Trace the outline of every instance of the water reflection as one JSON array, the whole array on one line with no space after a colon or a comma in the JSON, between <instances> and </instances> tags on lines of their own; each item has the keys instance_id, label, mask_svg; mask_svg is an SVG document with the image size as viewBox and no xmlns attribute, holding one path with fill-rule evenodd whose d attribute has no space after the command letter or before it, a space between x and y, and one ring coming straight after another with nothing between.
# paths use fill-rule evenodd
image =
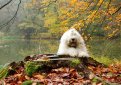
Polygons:
<instances>
[{"instance_id":1,"label":"water reflection","mask_svg":"<svg viewBox=\"0 0 121 85\"><path fill-rule=\"evenodd\" d=\"M58 48L59 40L24 40L20 39L22 40L0 40L0 64L4 64L9 62L23 60L25 56L30 55L37 54L52 53L56 53L56 52ZM113 41L107 40L96 40L94 41L95 40L88 42L87 45L89 49L90 54L94 55L98 57L102 56L106 56L112 58L120 58L121 60L121 44L120 40L111 40Z\"/></svg>"},{"instance_id":2,"label":"water reflection","mask_svg":"<svg viewBox=\"0 0 121 85\"><path fill-rule=\"evenodd\" d=\"M25 56L34 54L47 53L56 53L58 46L58 40L1 40L0 43L0 64L4 64L8 62L16 61L24 59Z\"/></svg>"}]
</instances>

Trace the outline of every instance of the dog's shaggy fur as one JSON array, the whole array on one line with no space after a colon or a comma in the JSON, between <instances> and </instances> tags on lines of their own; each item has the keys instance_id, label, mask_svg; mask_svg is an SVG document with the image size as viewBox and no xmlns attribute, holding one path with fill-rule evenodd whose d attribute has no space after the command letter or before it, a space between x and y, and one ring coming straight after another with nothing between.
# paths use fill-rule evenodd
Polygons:
<instances>
[{"instance_id":1,"label":"dog's shaggy fur","mask_svg":"<svg viewBox=\"0 0 121 85\"><path fill-rule=\"evenodd\" d=\"M75 57L89 57L89 55L86 48L84 41L82 37L78 32L76 29L72 28L71 29L65 32L62 36L60 42L59 48L57 54L58 55L69 55Z\"/></svg>"}]
</instances>

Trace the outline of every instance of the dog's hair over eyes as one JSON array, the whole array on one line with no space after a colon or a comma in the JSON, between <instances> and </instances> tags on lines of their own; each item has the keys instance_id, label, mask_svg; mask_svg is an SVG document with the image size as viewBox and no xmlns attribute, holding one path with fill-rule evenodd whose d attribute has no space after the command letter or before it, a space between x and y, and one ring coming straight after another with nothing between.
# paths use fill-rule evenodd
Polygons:
<instances>
[{"instance_id":1,"label":"dog's hair over eyes","mask_svg":"<svg viewBox=\"0 0 121 85\"><path fill-rule=\"evenodd\" d=\"M72 28L70 29L63 34L61 38L59 48L57 54L60 55L69 55L75 57L75 56L80 57L89 57L89 55L86 48L84 41L82 37L76 29Z\"/></svg>"}]
</instances>

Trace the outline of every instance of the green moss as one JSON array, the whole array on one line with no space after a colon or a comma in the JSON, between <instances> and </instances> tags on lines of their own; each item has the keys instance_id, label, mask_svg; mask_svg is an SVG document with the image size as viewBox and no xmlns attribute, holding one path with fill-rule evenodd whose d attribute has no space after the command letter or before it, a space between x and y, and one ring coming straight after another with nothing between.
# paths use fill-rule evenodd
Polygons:
<instances>
[{"instance_id":1,"label":"green moss","mask_svg":"<svg viewBox=\"0 0 121 85\"><path fill-rule=\"evenodd\" d=\"M73 67L78 66L76 65L80 64L80 60L75 58L76 59L71 60L70 66L71 65Z\"/></svg>"},{"instance_id":2,"label":"green moss","mask_svg":"<svg viewBox=\"0 0 121 85\"><path fill-rule=\"evenodd\" d=\"M92 81L93 82L98 82L98 79L97 78L93 78Z\"/></svg>"},{"instance_id":3,"label":"green moss","mask_svg":"<svg viewBox=\"0 0 121 85\"><path fill-rule=\"evenodd\" d=\"M32 81L30 80L26 80L28 81L25 81L21 84L24 85L32 85Z\"/></svg>"},{"instance_id":4,"label":"green moss","mask_svg":"<svg viewBox=\"0 0 121 85\"><path fill-rule=\"evenodd\" d=\"M96 56L92 56L95 60L106 65L112 64L112 61L114 64L114 60L116 62L115 60L110 58L106 56L102 56L100 57Z\"/></svg>"},{"instance_id":5,"label":"green moss","mask_svg":"<svg viewBox=\"0 0 121 85\"><path fill-rule=\"evenodd\" d=\"M3 66L0 66L0 79L1 79L7 76L8 72L8 70L9 66L7 64Z\"/></svg>"},{"instance_id":6,"label":"green moss","mask_svg":"<svg viewBox=\"0 0 121 85\"><path fill-rule=\"evenodd\" d=\"M33 73L37 72L37 71L41 65L38 65L34 62L32 62L28 61L25 65L25 72L28 76L32 76Z\"/></svg>"},{"instance_id":7,"label":"green moss","mask_svg":"<svg viewBox=\"0 0 121 85\"><path fill-rule=\"evenodd\" d=\"M0 71L3 67L3 65L0 65Z\"/></svg>"}]
</instances>

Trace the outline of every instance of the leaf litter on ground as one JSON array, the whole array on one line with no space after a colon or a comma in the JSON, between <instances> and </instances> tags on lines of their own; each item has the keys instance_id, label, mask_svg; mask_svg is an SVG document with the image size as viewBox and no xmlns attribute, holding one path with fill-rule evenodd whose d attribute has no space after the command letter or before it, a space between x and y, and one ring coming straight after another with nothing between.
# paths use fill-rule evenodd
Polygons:
<instances>
[{"instance_id":1,"label":"leaf litter on ground","mask_svg":"<svg viewBox=\"0 0 121 85\"><path fill-rule=\"evenodd\" d=\"M48 68L49 67L43 66L41 67L40 63L35 64L31 61L36 60L40 57L36 56L35 57L29 58L28 58L27 62L25 61L17 62L19 63L14 62L10 64L9 63L9 68L6 69L4 66L4 68L0 73L3 72L7 71L7 75L6 73L5 75L1 74L0 75L1 76L0 85L4 84L7 85L7 84L12 85L37 85L41 84L46 85L108 85L120 85L121 83L121 65L119 64L112 64L108 66L99 65L95 66L90 64L90 66L88 63L87 67L89 71L88 75L86 78L84 72L81 71L76 68L67 66L63 67L63 66L55 68L49 68L52 70L48 70ZM29 63L29 65L27 68L28 62L29 61L33 63ZM46 70L42 71L40 71L44 68ZM1 75L3 75L3 77L2 79L2 77ZM38 55L41 56L43 55ZM46 72L47 69L48 71Z\"/></svg>"}]
</instances>

